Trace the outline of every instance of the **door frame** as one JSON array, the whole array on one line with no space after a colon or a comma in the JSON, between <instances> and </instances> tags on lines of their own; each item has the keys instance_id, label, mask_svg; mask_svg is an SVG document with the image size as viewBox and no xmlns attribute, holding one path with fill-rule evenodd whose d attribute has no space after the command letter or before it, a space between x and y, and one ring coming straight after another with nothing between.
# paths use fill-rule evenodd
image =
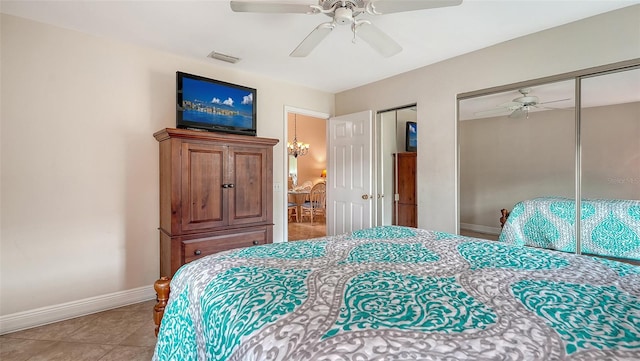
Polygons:
<instances>
[{"instance_id":1,"label":"door frame","mask_svg":"<svg viewBox=\"0 0 640 361\"><path fill-rule=\"evenodd\" d=\"M330 114L303 108L299 108L294 106L285 105L283 115L283 149L281 159L283 159L283 171L281 175L282 192L279 209L281 210L282 215L283 242L288 242L288 212L287 208L288 200L287 186L288 174L288 157L289 157L287 149L288 135L288 115L292 113L309 116L326 120L325 121L325 140L328 139L328 121L331 116ZM278 200L273 199L277 204ZM328 163L330 161L326 158Z\"/></svg>"}]
</instances>

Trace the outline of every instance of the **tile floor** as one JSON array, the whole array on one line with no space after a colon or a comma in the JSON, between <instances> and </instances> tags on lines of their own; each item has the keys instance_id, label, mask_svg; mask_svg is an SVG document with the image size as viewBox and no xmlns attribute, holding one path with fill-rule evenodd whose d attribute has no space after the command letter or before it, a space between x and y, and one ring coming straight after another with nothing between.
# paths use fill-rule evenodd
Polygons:
<instances>
[{"instance_id":1,"label":"tile floor","mask_svg":"<svg viewBox=\"0 0 640 361\"><path fill-rule=\"evenodd\" d=\"M318 222L314 220L313 226L309 221L305 222L288 222L288 241L308 239L313 238L322 237L326 236L326 225L323 219Z\"/></svg>"},{"instance_id":2,"label":"tile floor","mask_svg":"<svg viewBox=\"0 0 640 361\"><path fill-rule=\"evenodd\" d=\"M133 361L142 360L147 361L152 358L156 341L154 334L154 324L151 313L156 300L144 302L26 330L0 336L0 361L34 361L38 360L57 361Z\"/></svg>"}]
</instances>

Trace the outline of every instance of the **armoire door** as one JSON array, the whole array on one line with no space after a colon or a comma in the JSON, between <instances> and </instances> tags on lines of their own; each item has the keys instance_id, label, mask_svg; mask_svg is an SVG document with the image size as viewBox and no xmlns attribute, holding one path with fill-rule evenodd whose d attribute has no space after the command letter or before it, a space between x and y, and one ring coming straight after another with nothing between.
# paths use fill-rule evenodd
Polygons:
<instances>
[{"instance_id":1,"label":"armoire door","mask_svg":"<svg viewBox=\"0 0 640 361\"><path fill-rule=\"evenodd\" d=\"M233 184L233 187L227 189L229 197L229 210L228 225L234 225L264 222L270 219L269 215L271 211L272 187L271 169L272 165L272 148L243 147L231 146L229 150L229 161L228 174L229 184Z\"/></svg>"},{"instance_id":2,"label":"armoire door","mask_svg":"<svg viewBox=\"0 0 640 361\"><path fill-rule=\"evenodd\" d=\"M222 187L228 176L224 173L228 162L227 147L223 146L188 142L183 142L181 148L181 190L182 194L181 201L181 226L182 232L186 232L223 226L227 224L226 216L227 212L228 196L227 189Z\"/></svg>"}]
</instances>

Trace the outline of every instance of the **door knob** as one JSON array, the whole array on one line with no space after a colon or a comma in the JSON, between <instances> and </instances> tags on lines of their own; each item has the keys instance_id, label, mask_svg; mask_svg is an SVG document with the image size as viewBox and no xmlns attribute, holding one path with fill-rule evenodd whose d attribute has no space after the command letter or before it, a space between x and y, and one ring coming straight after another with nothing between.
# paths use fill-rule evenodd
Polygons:
<instances>
[{"instance_id":1,"label":"door knob","mask_svg":"<svg viewBox=\"0 0 640 361\"><path fill-rule=\"evenodd\" d=\"M373 195L370 195L364 194L360 197L364 200L368 200L367 199L373 198Z\"/></svg>"}]
</instances>

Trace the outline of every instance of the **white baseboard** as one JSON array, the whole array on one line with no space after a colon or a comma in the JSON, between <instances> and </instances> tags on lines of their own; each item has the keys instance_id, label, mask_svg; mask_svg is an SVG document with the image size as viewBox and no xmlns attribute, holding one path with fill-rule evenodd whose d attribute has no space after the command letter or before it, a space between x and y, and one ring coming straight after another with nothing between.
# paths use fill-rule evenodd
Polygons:
<instances>
[{"instance_id":1,"label":"white baseboard","mask_svg":"<svg viewBox=\"0 0 640 361\"><path fill-rule=\"evenodd\" d=\"M155 290L152 285L137 288L65 303L16 313L3 316L0 316L0 335L52 323L107 310L154 299L156 298Z\"/></svg>"},{"instance_id":2,"label":"white baseboard","mask_svg":"<svg viewBox=\"0 0 640 361\"><path fill-rule=\"evenodd\" d=\"M464 223L460 223L460 228L466 230L482 233L486 234L499 235L501 232L501 228L497 227L491 227L487 226L479 225Z\"/></svg>"}]
</instances>

